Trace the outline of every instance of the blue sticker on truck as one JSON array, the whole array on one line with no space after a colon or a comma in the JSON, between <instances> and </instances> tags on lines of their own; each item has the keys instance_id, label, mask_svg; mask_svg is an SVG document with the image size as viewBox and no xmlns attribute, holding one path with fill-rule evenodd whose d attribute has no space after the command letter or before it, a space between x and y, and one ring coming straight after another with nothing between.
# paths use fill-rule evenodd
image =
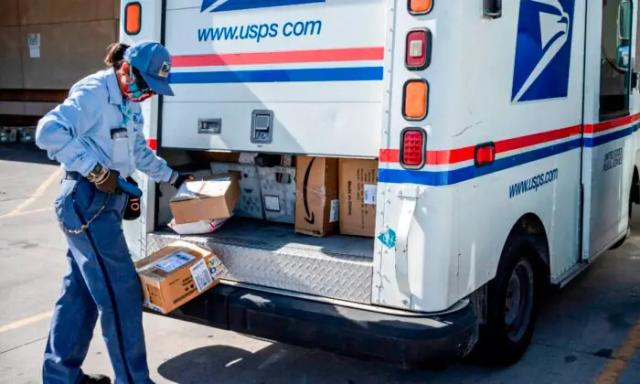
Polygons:
<instances>
[{"instance_id":1,"label":"blue sticker on truck","mask_svg":"<svg viewBox=\"0 0 640 384\"><path fill-rule=\"evenodd\" d=\"M274 7L296 5L316 3L323 3L327 0L203 0L201 7L201 12L220 12L250 9Z\"/></svg>"},{"instance_id":2,"label":"blue sticker on truck","mask_svg":"<svg viewBox=\"0 0 640 384\"><path fill-rule=\"evenodd\" d=\"M572 33L574 14L575 0L521 0L520 8L514 74L512 89L512 103L528 101L567 97L568 91L571 57Z\"/></svg>"}]
</instances>

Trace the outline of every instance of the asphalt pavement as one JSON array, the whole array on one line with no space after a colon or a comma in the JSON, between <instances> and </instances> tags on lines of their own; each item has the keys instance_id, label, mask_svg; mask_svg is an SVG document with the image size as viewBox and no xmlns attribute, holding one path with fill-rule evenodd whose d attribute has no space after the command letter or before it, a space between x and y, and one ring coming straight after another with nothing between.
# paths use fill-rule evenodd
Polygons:
<instances>
[{"instance_id":1,"label":"asphalt pavement","mask_svg":"<svg viewBox=\"0 0 640 384\"><path fill-rule=\"evenodd\" d=\"M486 367L465 360L442 371L405 370L375 362L363 361L320 351L262 340L208 327L148 314L144 315L148 359L153 380L159 383L494 383L615 383L640 384L640 207L634 216L632 237L618 250L608 252L596 261L587 272L561 291L551 293L545 300L532 346L519 364L506 368ZM51 207L56 195L61 174L58 167L31 145L0 145L0 383L39 383L43 353L52 309L61 288L62 277L66 270L66 246ZM97 328L84 368L87 372L112 373L100 332Z\"/></svg>"}]
</instances>

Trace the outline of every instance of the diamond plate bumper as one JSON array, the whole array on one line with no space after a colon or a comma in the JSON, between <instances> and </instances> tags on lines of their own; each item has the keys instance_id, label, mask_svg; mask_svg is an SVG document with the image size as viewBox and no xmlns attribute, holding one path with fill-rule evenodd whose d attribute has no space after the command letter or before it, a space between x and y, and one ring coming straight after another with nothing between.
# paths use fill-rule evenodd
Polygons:
<instances>
[{"instance_id":1,"label":"diamond plate bumper","mask_svg":"<svg viewBox=\"0 0 640 384\"><path fill-rule=\"evenodd\" d=\"M147 252L151 253L179 239L212 249L222 260L229 272L223 277L228 280L295 292L367 304L371 304L372 281L373 239L338 236L316 238L294 234L292 226L269 223L247 219L234 219L224 225L217 233L201 236L180 236L168 231L151 233L147 237Z\"/></svg>"}]
</instances>

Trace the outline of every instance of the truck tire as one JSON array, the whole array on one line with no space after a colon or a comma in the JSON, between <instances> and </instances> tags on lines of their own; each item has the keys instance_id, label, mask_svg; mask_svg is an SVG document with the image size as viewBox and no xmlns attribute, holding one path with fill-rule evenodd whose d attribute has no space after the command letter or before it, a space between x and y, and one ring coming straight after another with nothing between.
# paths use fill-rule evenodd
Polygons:
<instances>
[{"instance_id":1,"label":"truck tire","mask_svg":"<svg viewBox=\"0 0 640 384\"><path fill-rule=\"evenodd\" d=\"M496 276L488 285L487 308L487 314L486 323L480 326L479 342L475 355L485 363L501 365L509 365L518 361L527 349L531 341L537 316L539 295L539 289L541 285L540 274L534 249L525 235L510 241L503 252Z\"/></svg>"}]
</instances>

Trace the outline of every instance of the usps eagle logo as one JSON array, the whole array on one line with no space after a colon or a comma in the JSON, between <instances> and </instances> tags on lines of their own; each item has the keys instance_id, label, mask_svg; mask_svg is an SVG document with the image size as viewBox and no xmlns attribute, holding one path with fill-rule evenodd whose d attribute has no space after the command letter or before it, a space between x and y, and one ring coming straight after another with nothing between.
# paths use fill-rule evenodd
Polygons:
<instances>
[{"instance_id":1,"label":"usps eagle logo","mask_svg":"<svg viewBox=\"0 0 640 384\"><path fill-rule=\"evenodd\" d=\"M221 12L238 10L260 8L284 6L317 3L323 3L327 0L202 0L201 13L206 11L211 12Z\"/></svg>"},{"instance_id":2,"label":"usps eagle logo","mask_svg":"<svg viewBox=\"0 0 640 384\"><path fill-rule=\"evenodd\" d=\"M568 92L571 58L572 32L575 0L521 0L518 28L514 74L512 92L512 102L516 103L520 102L567 97Z\"/></svg>"}]
</instances>

